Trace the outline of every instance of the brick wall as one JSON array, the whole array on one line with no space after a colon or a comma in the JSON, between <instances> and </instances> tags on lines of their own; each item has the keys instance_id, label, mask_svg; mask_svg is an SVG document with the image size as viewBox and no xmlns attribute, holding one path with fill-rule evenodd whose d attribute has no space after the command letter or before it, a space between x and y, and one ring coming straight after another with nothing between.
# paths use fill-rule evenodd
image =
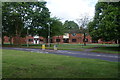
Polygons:
<instances>
[{"instance_id":1,"label":"brick wall","mask_svg":"<svg viewBox=\"0 0 120 80\"><path fill-rule=\"evenodd\" d=\"M5 36L4 37L4 43L9 43L9 37Z\"/></svg>"},{"instance_id":2,"label":"brick wall","mask_svg":"<svg viewBox=\"0 0 120 80\"><path fill-rule=\"evenodd\" d=\"M78 34L72 35L74 34L69 34L69 38L65 38L67 39L63 38L63 35L60 36L56 36L52 37L52 43L65 43L78 44L78 43L82 44L83 43L84 35L82 34ZM18 37L16 36L15 38L14 36L12 40L14 44L26 44L27 42L28 39L29 44L34 44L34 37L30 36L28 36L24 38ZM88 36L87 34L86 39L88 39L88 42L85 43L90 43L88 44L92 43L92 39L89 34ZM102 44L100 43L116 43L114 41L104 42L100 39L99 38L98 43ZM42 37L39 37L39 40L42 45L43 42L44 44L46 39ZM5 36L4 38L4 42L9 42L9 37Z\"/></svg>"},{"instance_id":3,"label":"brick wall","mask_svg":"<svg viewBox=\"0 0 120 80\"><path fill-rule=\"evenodd\" d=\"M68 42L69 43L74 44L79 43L83 43L84 36L82 35L84 34L77 34L73 36L72 34L69 34L69 36L68 40L66 39ZM55 36L51 39L53 39L53 43L57 43L55 42L60 43L64 43L65 38L64 40L63 36ZM88 43L91 43L92 41L90 36L86 36L86 37L88 40L87 44ZM60 42L57 42L57 39L60 39Z\"/></svg>"},{"instance_id":4,"label":"brick wall","mask_svg":"<svg viewBox=\"0 0 120 80\"><path fill-rule=\"evenodd\" d=\"M23 37L15 36L17 37L13 37L13 44L17 44L15 45L22 44L26 44L26 38L21 38Z\"/></svg>"}]
</instances>

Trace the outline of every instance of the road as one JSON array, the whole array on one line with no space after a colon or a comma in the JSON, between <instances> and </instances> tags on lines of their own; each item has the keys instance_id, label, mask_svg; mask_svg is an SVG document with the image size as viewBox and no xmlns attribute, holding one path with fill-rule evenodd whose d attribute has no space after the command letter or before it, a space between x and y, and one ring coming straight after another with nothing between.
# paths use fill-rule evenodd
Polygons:
<instances>
[{"instance_id":1,"label":"road","mask_svg":"<svg viewBox=\"0 0 120 80\"><path fill-rule=\"evenodd\" d=\"M120 62L119 58L120 60L120 58L118 54L110 54L106 53L108 54L104 53L98 53L86 51L77 51L63 50L55 50L57 51L51 50L47 50L35 49L31 48L33 49L29 48L20 48L6 47L1 48L4 49L10 49L15 50L26 51L40 53L53 54L61 55L74 56L75 57L86 58L99 59L109 61L116 62Z\"/></svg>"}]
</instances>

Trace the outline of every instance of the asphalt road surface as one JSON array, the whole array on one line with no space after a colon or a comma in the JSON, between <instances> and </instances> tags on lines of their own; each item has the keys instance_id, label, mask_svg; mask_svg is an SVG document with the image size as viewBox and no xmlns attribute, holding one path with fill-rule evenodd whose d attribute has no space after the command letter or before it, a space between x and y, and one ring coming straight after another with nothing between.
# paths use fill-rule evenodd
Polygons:
<instances>
[{"instance_id":1,"label":"asphalt road surface","mask_svg":"<svg viewBox=\"0 0 120 80\"><path fill-rule=\"evenodd\" d=\"M104 53L97 53L93 52L79 51L63 50L55 50L57 51L53 50L47 50L49 49L45 50L39 49L35 49L31 48L33 49L29 48L20 48L6 47L2 47L2 49L10 49L15 50L26 51L40 53L53 54L61 55L74 56L75 57L86 58L99 59L109 61L116 62L120 62L119 58L120 60L120 56L117 54L110 54L106 53L108 54Z\"/></svg>"}]
</instances>

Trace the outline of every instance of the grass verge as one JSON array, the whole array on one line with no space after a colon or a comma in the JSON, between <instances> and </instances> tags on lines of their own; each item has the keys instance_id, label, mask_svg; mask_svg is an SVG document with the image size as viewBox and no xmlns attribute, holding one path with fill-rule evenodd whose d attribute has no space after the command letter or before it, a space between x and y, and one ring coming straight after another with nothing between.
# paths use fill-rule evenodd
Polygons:
<instances>
[{"instance_id":1,"label":"grass verge","mask_svg":"<svg viewBox=\"0 0 120 80\"><path fill-rule=\"evenodd\" d=\"M92 52L96 52L109 53L116 54L120 54L120 48L119 47L115 47L111 46L113 47L99 47L94 50L90 51Z\"/></svg>"},{"instance_id":2,"label":"grass verge","mask_svg":"<svg viewBox=\"0 0 120 80\"><path fill-rule=\"evenodd\" d=\"M120 52L116 51L114 51L102 50L97 49L95 50L89 51L91 52L104 53L116 54L120 54Z\"/></svg>"},{"instance_id":3,"label":"grass verge","mask_svg":"<svg viewBox=\"0 0 120 80\"><path fill-rule=\"evenodd\" d=\"M9 50L3 50L3 78L117 78L118 76L118 62L110 62L102 60L97 59L93 59L81 58L67 56L61 55L49 54L39 53L27 52L23 51Z\"/></svg>"}]
</instances>

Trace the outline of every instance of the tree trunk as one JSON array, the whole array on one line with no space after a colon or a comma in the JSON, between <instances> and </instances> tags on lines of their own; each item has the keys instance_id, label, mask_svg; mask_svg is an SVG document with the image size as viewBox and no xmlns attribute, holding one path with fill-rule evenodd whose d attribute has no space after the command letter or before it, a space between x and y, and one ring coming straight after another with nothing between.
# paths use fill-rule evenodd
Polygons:
<instances>
[{"instance_id":1,"label":"tree trunk","mask_svg":"<svg viewBox=\"0 0 120 80\"><path fill-rule=\"evenodd\" d=\"M20 46L21 44L21 37L18 35L17 34L14 38L14 44Z\"/></svg>"},{"instance_id":2,"label":"tree trunk","mask_svg":"<svg viewBox=\"0 0 120 80\"><path fill-rule=\"evenodd\" d=\"M48 45L47 46L48 41L48 37L45 37L45 41L44 42L46 45L47 47Z\"/></svg>"},{"instance_id":3,"label":"tree trunk","mask_svg":"<svg viewBox=\"0 0 120 80\"><path fill-rule=\"evenodd\" d=\"M4 36L2 34L2 45L4 45Z\"/></svg>"},{"instance_id":4,"label":"tree trunk","mask_svg":"<svg viewBox=\"0 0 120 80\"><path fill-rule=\"evenodd\" d=\"M86 36L84 32L84 46L86 46L86 40L85 42Z\"/></svg>"},{"instance_id":5,"label":"tree trunk","mask_svg":"<svg viewBox=\"0 0 120 80\"><path fill-rule=\"evenodd\" d=\"M58 39L61 39L59 37L58 35ZM57 43L60 44L60 42Z\"/></svg>"},{"instance_id":6,"label":"tree trunk","mask_svg":"<svg viewBox=\"0 0 120 80\"><path fill-rule=\"evenodd\" d=\"M10 45L12 45L12 36L10 36Z\"/></svg>"}]
</instances>

